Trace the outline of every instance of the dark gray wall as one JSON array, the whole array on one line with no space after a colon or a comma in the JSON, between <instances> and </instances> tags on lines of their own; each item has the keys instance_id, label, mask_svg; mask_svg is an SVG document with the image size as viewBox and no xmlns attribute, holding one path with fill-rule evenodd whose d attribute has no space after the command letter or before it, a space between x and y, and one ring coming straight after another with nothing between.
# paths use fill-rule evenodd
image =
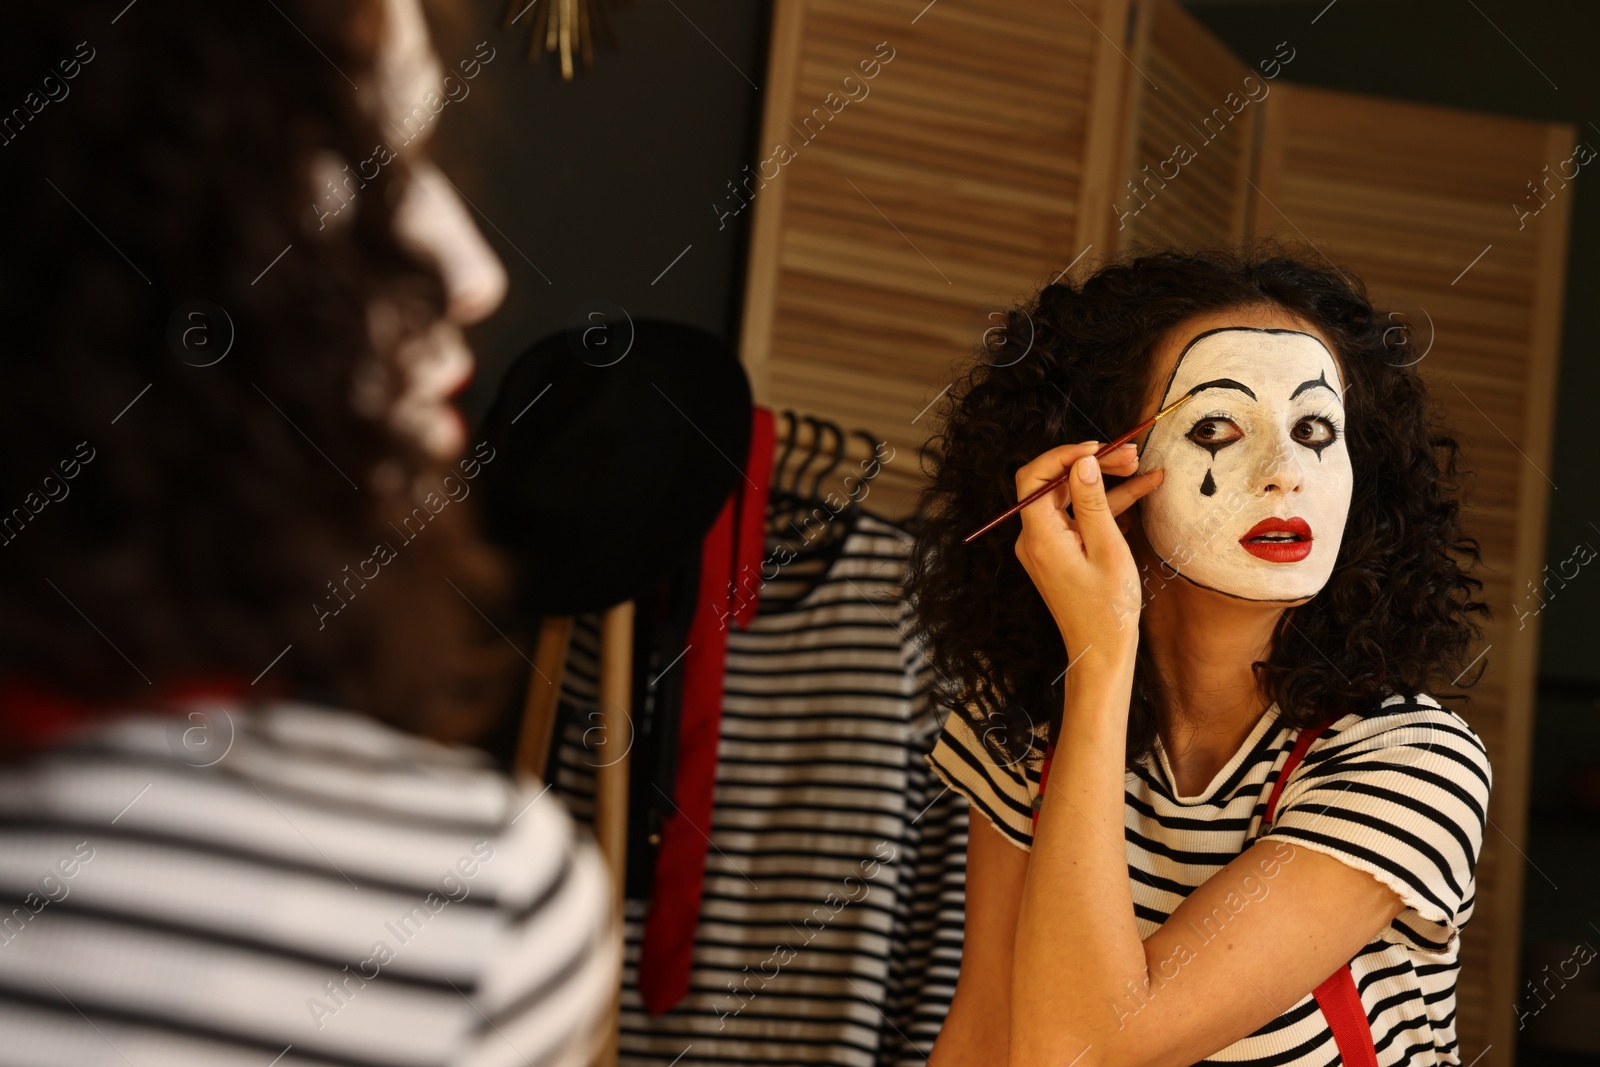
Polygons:
<instances>
[{"instance_id":1,"label":"dark gray wall","mask_svg":"<svg viewBox=\"0 0 1600 1067\"><path fill-rule=\"evenodd\" d=\"M453 32L436 43L447 67L485 40L497 50L466 98L446 105L438 135L437 153L448 174L479 211L478 223L509 270L510 288L503 308L471 332L480 370L463 403L471 422L482 416L506 367L532 341L563 328L574 311L597 299L622 307L633 317L664 317L702 327L732 343L736 333L750 210L720 225L712 203L728 204L727 183L741 176L758 135L770 5L724 0L633 0L629 6L608 5L620 51L596 50L594 68L563 83L551 53L525 63L532 15L524 15L517 28L502 30L503 0L475 0L459 45Z\"/></svg>"}]
</instances>

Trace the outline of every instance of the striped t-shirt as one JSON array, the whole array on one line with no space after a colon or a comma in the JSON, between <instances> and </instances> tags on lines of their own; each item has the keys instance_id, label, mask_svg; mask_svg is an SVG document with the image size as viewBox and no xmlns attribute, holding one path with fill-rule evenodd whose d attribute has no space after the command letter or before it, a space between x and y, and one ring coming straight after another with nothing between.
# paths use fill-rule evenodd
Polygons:
<instances>
[{"instance_id":1,"label":"striped t-shirt","mask_svg":"<svg viewBox=\"0 0 1600 1067\"><path fill-rule=\"evenodd\" d=\"M939 719L927 701L932 669L911 637L901 589L911 536L895 525L864 512L832 519L842 540L837 557L776 555L760 586L757 610L747 629L729 629L715 787L703 883L688 995L669 1011L654 1017L645 1011L636 980L646 902L627 902L619 1061L628 1067L696 1067L832 1065L839 1067L924 1067L953 995L961 956L967 802L942 786L924 760L939 734ZM580 819L591 811L598 754L589 747L598 695L597 618L579 616L562 685L568 723L551 779Z\"/></svg>"},{"instance_id":2,"label":"striped t-shirt","mask_svg":"<svg viewBox=\"0 0 1600 1067\"><path fill-rule=\"evenodd\" d=\"M1459 716L1420 694L1408 700L1393 694L1376 710L1341 717L1313 742L1282 790L1269 832L1370 873L1396 892L1406 908L1350 963L1372 1030L1380 1066L1422 1067L1460 1063L1455 1021L1460 931L1470 918L1475 900L1474 872L1482 841L1492 774L1483 743ZM1274 704L1208 786L1195 796L1179 796L1168 759L1161 747L1126 777L1125 849L1139 934L1147 939L1192 891L1258 839L1267 799L1298 733L1279 724ZM1031 817L1039 792L1039 768L1031 759L1014 764L986 749L963 719L951 713L928 760L951 787L965 794L1006 839L1026 850L1032 845ZM1207 1062L1284 1067L1329 1067L1339 1054L1316 1000L1309 993L1279 1017L1209 1057Z\"/></svg>"},{"instance_id":3,"label":"striped t-shirt","mask_svg":"<svg viewBox=\"0 0 1600 1067\"><path fill-rule=\"evenodd\" d=\"M396 731L365 716L303 703L279 702L254 709L214 701L179 715L138 715L92 728L33 760L0 767L0 1067L412 1067L587 1066L614 991L620 954L606 872L590 839L537 783L513 784L470 749L448 747Z\"/></svg>"}]
</instances>

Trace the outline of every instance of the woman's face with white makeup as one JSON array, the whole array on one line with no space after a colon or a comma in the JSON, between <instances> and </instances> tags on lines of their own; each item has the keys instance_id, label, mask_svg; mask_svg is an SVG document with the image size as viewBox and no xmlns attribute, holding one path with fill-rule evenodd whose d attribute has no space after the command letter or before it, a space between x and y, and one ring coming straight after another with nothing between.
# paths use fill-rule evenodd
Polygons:
<instances>
[{"instance_id":1,"label":"woman's face with white makeup","mask_svg":"<svg viewBox=\"0 0 1600 1067\"><path fill-rule=\"evenodd\" d=\"M1275 602L1304 602L1326 585L1338 553L1351 500L1352 468L1346 441L1342 374L1321 333L1281 312L1241 310L1191 319L1168 339L1179 348L1176 362L1160 380L1162 393L1145 417L1194 390L1194 398L1155 425L1141 450L1140 469L1166 468L1164 483L1139 503L1140 521L1150 548L1173 570L1192 583L1239 599Z\"/></svg>"},{"instance_id":2,"label":"woman's face with white makeup","mask_svg":"<svg viewBox=\"0 0 1600 1067\"><path fill-rule=\"evenodd\" d=\"M465 388L472 376L475 361L460 328L487 317L500 303L508 286L504 267L473 222L468 209L440 170L417 151L437 125L437 118L409 141L395 133L429 92L440 92L444 71L431 46L419 0L384 0L384 30L379 49L375 103L380 127L393 138L387 142L409 164L411 176L396 207L394 224L400 243L437 265L445 287L446 313L432 328L404 342L397 353L406 378L402 394L388 413L392 426L439 460L452 459L466 447L466 428L451 399ZM373 309L375 339L381 346L390 316L384 309Z\"/></svg>"}]
</instances>

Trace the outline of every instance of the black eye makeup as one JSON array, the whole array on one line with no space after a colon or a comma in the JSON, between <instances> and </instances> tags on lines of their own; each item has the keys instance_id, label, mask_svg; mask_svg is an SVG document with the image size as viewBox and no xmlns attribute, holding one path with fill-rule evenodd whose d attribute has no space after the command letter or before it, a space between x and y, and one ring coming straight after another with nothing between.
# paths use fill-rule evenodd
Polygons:
<instances>
[{"instance_id":1,"label":"black eye makeup","mask_svg":"<svg viewBox=\"0 0 1600 1067\"><path fill-rule=\"evenodd\" d=\"M1341 434L1341 428L1332 420L1325 416L1305 416L1297 422L1291 431L1291 437L1297 442L1313 450L1320 460L1322 451L1337 441Z\"/></svg>"},{"instance_id":2,"label":"black eye makeup","mask_svg":"<svg viewBox=\"0 0 1600 1067\"><path fill-rule=\"evenodd\" d=\"M1207 450L1213 463L1218 451L1239 440L1244 436L1242 429L1225 413L1213 413L1200 417L1186 435L1187 439ZM1200 495L1208 497L1215 495L1218 489L1209 465L1199 489Z\"/></svg>"},{"instance_id":3,"label":"black eye makeup","mask_svg":"<svg viewBox=\"0 0 1600 1067\"><path fill-rule=\"evenodd\" d=\"M1245 436L1242 430L1227 413L1213 413L1201 417L1186 434L1187 439L1207 450L1214 458L1218 451Z\"/></svg>"}]
</instances>

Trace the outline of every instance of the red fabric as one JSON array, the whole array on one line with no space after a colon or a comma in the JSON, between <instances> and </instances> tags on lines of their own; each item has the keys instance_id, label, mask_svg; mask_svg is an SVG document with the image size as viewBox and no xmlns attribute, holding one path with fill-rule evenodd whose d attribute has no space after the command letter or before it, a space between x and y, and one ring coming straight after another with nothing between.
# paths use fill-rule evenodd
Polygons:
<instances>
[{"instance_id":1,"label":"red fabric","mask_svg":"<svg viewBox=\"0 0 1600 1067\"><path fill-rule=\"evenodd\" d=\"M1037 796L1037 800L1032 812L1032 821L1035 832L1042 807L1042 799L1048 782L1055 744L1053 742L1048 745L1047 750L1041 769L1039 792Z\"/></svg>"},{"instance_id":2,"label":"red fabric","mask_svg":"<svg viewBox=\"0 0 1600 1067\"><path fill-rule=\"evenodd\" d=\"M1262 819L1263 825L1273 820L1278 799L1291 772L1301 761L1312 743L1331 724L1332 719L1317 726L1301 731L1284 766L1280 772L1269 795Z\"/></svg>"},{"instance_id":3,"label":"red fabric","mask_svg":"<svg viewBox=\"0 0 1600 1067\"><path fill-rule=\"evenodd\" d=\"M1343 1063L1347 1067L1377 1067L1376 1053L1369 1022L1350 968L1346 963L1314 989L1313 994L1334 1038ZM1337 715L1319 725L1301 731L1270 792L1262 820L1263 827L1272 820L1281 791L1291 773L1302 760L1311 745L1336 719ZM1054 748L1053 742L1048 748L1041 770L1039 796L1041 800L1048 780ZM1037 805L1031 814L1036 829L1040 809Z\"/></svg>"},{"instance_id":4,"label":"red fabric","mask_svg":"<svg viewBox=\"0 0 1600 1067\"><path fill-rule=\"evenodd\" d=\"M765 536L765 512L773 458L774 422L771 410L757 407L753 412L750 446L742 474L702 545L698 598L680 666L683 673L674 810L662 824L651 899L644 926L638 973L639 992L650 1015L670 1010L687 994L711 826L729 619L744 627L754 615Z\"/></svg>"},{"instance_id":5,"label":"red fabric","mask_svg":"<svg viewBox=\"0 0 1600 1067\"><path fill-rule=\"evenodd\" d=\"M1347 964L1340 967L1314 989L1313 994L1334 1037L1343 1064L1347 1067L1377 1067L1376 1053L1369 1022L1350 968ZM1335 716L1317 726L1302 730L1271 791L1262 820L1263 827L1274 818L1278 798L1290 774L1300 763L1313 741L1325 731L1339 715Z\"/></svg>"},{"instance_id":6,"label":"red fabric","mask_svg":"<svg viewBox=\"0 0 1600 1067\"><path fill-rule=\"evenodd\" d=\"M1314 990L1314 995L1334 1037L1344 1067L1377 1067L1377 1058L1369 1021L1348 963L1337 970Z\"/></svg>"},{"instance_id":7,"label":"red fabric","mask_svg":"<svg viewBox=\"0 0 1600 1067\"><path fill-rule=\"evenodd\" d=\"M179 710L179 705L198 698L236 699L251 689L242 676L223 673L187 675L167 680L136 697L96 702L82 701L26 675L0 678L0 743L12 754L47 747L74 730L136 711ZM264 685L259 694L265 696L277 691Z\"/></svg>"}]
</instances>

